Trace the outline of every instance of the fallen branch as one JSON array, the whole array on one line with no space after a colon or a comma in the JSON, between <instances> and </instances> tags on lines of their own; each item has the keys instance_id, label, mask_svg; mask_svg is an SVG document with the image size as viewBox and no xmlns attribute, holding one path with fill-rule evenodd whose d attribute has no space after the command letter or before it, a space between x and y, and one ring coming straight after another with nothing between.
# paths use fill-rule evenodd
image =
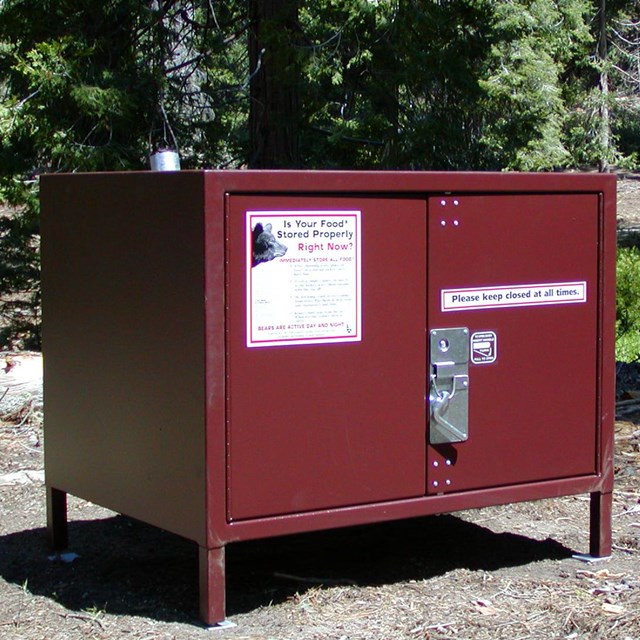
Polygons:
<instances>
[{"instance_id":1,"label":"fallen branch","mask_svg":"<svg viewBox=\"0 0 640 640\"><path fill-rule=\"evenodd\" d=\"M340 585L356 585L355 581L347 579L336 579L312 577L305 577L279 572L274 572L274 577L310 584L327 585L331 584Z\"/></svg>"}]
</instances>

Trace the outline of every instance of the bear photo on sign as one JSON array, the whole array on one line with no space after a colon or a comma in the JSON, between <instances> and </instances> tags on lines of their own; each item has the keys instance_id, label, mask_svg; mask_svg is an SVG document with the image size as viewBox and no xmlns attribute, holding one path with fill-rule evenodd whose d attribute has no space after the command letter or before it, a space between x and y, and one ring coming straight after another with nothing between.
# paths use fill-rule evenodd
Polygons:
<instances>
[{"instance_id":1,"label":"bear photo on sign","mask_svg":"<svg viewBox=\"0 0 640 640\"><path fill-rule=\"evenodd\" d=\"M260 222L256 224L252 231L252 268L262 263L268 262L277 258L285 255L287 251L287 247L276 240L272 232L272 225L269 223L263 226Z\"/></svg>"}]
</instances>

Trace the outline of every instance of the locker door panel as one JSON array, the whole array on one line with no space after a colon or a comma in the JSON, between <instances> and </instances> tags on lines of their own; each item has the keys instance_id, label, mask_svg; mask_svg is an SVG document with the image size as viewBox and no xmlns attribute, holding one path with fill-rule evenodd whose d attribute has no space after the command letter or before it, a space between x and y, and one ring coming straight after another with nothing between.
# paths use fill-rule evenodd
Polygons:
<instances>
[{"instance_id":1,"label":"locker door panel","mask_svg":"<svg viewBox=\"0 0 640 640\"><path fill-rule=\"evenodd\" d=\"M507 195L446 197L429 199L429 328L468 327L471 346L468 367L468 440L428 446L428 493L466 490L594 473L596 462L596 373L597 369L599 201L597 195Z\"/></svg>"},{"instance_id":2,"label":"locker door panel","mask_svg":"<svg viewBox=\"0 0 640 640\"><path fill-rule=\"evenodd\" d=\"M426 202L422 200L237 195L229 197L227 217L227 325L228 341L227 364L227 461L228 519L234 520L339 507L424 495L426 459L425 427L426 417L425 327L426 323ZM248 265L247 211L266 221L269 212L327 212L336 211L361 211L361 340L353 342L318 344L282 344L258 347L247 347L247 271L253 267L255 276L268 274L269 264ZM283 240L289 247L287 257L293 256L295 239Z\"/></svg>"}]
</instances>

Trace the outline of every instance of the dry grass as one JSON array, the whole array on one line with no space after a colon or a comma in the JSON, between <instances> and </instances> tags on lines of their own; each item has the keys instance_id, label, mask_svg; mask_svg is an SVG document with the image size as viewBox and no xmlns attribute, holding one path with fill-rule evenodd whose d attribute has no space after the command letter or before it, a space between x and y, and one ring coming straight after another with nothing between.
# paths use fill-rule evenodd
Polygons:
<instances>
[{"instance_id":1,"label":"dry grass","mask_svg":"<svg viewBox=\"0 0 640 640\"><path fill-rule=\"evenodd\" d=\"M613 519L615 554L611 559L590 566L570 557L573 551L585 551L588 531L588 500L581 496L496 507L450 515L231 545L228 551L228 613L237 628L221 631L205 630L197 624L196 551L191 543L75 498L70 501L71 535L78 558L71 563L48 559L44 536L44 494L40 484L0 486L0 639L66 639L204 640L213 637L235 639L370 639L387 638L505 640L532 638L600 638L625 640L640 639L640 484L636 467L640 441L640 427L633 420L617 423L617 485ZM5 426L0 432L0 477L21 469L38 469L43 465L37 427Z\"/></svg>"}]
</instances>

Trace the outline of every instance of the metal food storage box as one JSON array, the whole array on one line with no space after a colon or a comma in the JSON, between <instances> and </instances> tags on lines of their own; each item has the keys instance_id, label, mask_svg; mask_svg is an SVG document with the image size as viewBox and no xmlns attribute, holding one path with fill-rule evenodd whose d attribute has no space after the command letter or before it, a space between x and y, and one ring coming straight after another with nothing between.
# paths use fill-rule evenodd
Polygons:
<instances>
[{"instance_id":1,"label":"metal food storage box","mask_svg":"<svg viewBox=\"0 0 640 640\"><path fill-rule=\"evenodd\" d=\"M66 493L70 493L193 540L200 548L201 619L212 625L225 619L224 546L236 541L579 493L591 494L590 554L610 554L613 465L615 273L615 177L605 175L453 173L196 171L192 172L55 175L42 178L42 259L45 374L45 454L49 533L56 548L67 544Z\"/></svg>"}]
</instances>

